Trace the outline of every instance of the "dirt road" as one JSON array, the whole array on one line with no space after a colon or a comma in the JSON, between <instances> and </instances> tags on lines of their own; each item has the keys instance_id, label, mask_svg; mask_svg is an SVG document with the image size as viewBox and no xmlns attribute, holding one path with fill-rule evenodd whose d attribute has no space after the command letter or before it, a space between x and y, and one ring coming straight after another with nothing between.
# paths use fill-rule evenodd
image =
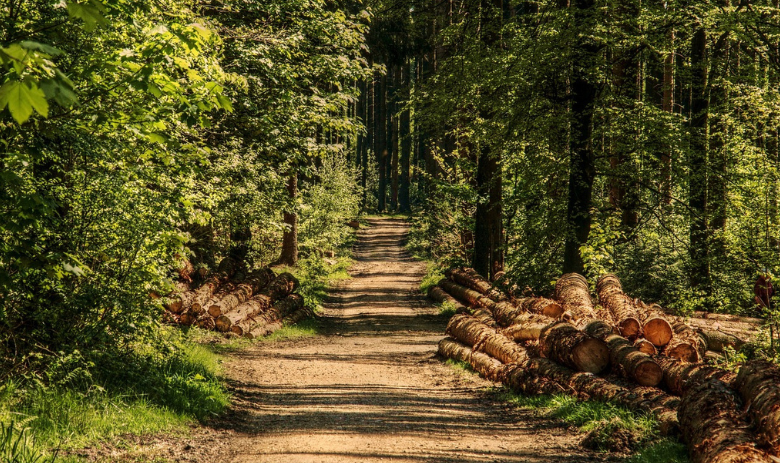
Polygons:
<instances>
[{"instance_id":1,"label":"dirt road","mask_svg":"<svg viewBox=\"0 0 780 463\"><path fill-rule=\"evenodd\" d=\"M444 365L434 356L437 342L442 338L446 322L418 291L425 265L412 259L402 248L407 225L401 220L377 219L359 233L353 278L332 291L332 300L324 310L323 335L308 339L260 345L234 355L226 368L231 379L236 402L220 441L218 459L236 463L293 462L563 462L597 461L601 459L579 448L572 433L530 412L514 409L492 398L485 390L492 384Z\"/></svg>"}]
</instances>

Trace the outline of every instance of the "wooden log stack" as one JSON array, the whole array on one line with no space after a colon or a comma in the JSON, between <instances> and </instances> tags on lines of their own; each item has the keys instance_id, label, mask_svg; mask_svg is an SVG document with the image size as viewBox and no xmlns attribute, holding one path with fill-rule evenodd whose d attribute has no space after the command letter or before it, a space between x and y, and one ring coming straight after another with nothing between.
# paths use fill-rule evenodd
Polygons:
<instances>
[{"instance_id":1,"label":"wooden log stack","mask_svg":"<svg viewBox=\"0 0 780 463\"><path fill-rule=\"evenodd\" d=\"M434 300L454 304L460 312L451 318L446 331L449 336L439 343L439 355L468 363L481 375L525 394L567 393L584 400L606 400L656 416L662 433L679 432L689 447L692 461L699 463L764 462L780 460L780 368L768 362L751 361L743 365L738 374L704 363L706 357L725 346L740 347L745 341L733 334L689 324L685 319L668 314L656 304L648 305L625 294L618 278L612 274L602 277L596 285L600 306L595 305L586 279L579 274L566 274L557 281L552 299L528 297L514 298L497 294L498 289L470 269L460 268L447 272L448 279L442 280L429 294ZM545 312L544 307L553 307L555 311Z\"/></svg>"},{"instance_id":2,"label":"wooden log stack","mask_svg":"<svg viewBox=\"0 0 780 463\"><path fill-rule=\"evenodd\" d=\"M222 261L214 274L207 277L202 285L196 288L178 287L179 291L166 299L163 321L167 323L189 326L252 338L269 334L287 324L294 324L313 316L313 312L305 306L303 297L294 293L299 284L296 278L287 272L277 275L269 268L258 269L243 277L236 271L237 263L228 258Z\"/></svg>"}]
</instances>

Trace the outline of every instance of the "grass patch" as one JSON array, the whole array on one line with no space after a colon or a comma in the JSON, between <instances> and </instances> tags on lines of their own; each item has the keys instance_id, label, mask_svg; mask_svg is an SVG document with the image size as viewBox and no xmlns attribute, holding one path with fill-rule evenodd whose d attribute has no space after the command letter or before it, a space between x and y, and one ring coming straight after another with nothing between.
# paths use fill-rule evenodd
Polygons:
<instances>
[{"instance_id":1,"label":"grass patch","mask_svg":"<svg viewBox=\"0 0 780 463\"><path fill-rule=\"evenodd\" d=\"M259 338L258 342L276 342L286 340L293 340L313 337L319 334L320 330L320 322L316 319L306 319L294 325L285 326L280 329L275 331L267 336Z\"/></svg>"},{"instance_id":2,"label":"grass patch","mask_svg":"<svg viewBox=\"0 0 780 463\"><path fill-rule=\"evenodd\" d=\"M445 278L444 270L434 263L428 261L427 266L426 274L423 278L420 284L420 289L423 294L427 294L428 290L432 287L436 285L441 279Z\"/></svg>"},{"instance_id":3,"label":"grass patch","mask_svg":"<svg viewBox=\"0 0 780 463\"><path fill-rule=\"evenodd\" d=\"M447 359L445 364L451 367L460 373L465 374L476 374L476 372L468 362L461 361L453 359Z\"/></svg>"},{"instance_id":4,"label":"grass patch","mask_svg":"<svg viewBox=\"0 0 780 463\"><path fill-rule=\"evenodd\" d=\"M541 415L556 418L576 427L586 435L581 445L591 449L601 451L638 452L625 461L629 463L652 463L659 462L688 463L684 445L675 440L667 438L660 438L657 432L657 421L650 415L638 413L614 404L596 401L578 401L573 397L565 395L556 395L524 396L502 389L498 394L500 399L524 408L538 411Z\"/></svg>"},{"instance_id":5,"label":"grass patch","mask_svg":"<svg viewBox=\"0 0 780 463\"><path fill-rule=\"evenodd\" d=\"M290 267L282 266L274 268L277 273L290 272L300 281L300 287L296 292L304 297L305 305L317 313L328 295L328 288L335 282L351 278L348 271L354 261L349 257L344 256L328 260L315 256L304 259L301 259L296 267Z\"/></svg>"},{"instance_id":6,"label":"grass patch","mask_svg":"<svg viewBox=\"0 0 780 463\"><path fill-rule=\"evenodd\" d=\"M455 315L457 310L456 306L450 302L446 301L439 305L439 315L445 318L449 318Z\"/></svg>"},{"instance_id":7,"label":"grass patch","mask_svg":"<svg viewBox=\"0 0 780 463\"><path fill-rule=\"evenodd\" d=\"M143 435L163 432L186 433L191 424L218 414L229 405L229 396L219 377L219 356L204 346L196 344L168 328L161 328L154 346L138 345L131 354L104 353L90 358L95 367L72 381L61 381L47 385L34 379L27 379L23 382L9 382L0 387L0 430L5 430L5 444L0 440L0 461L17 462L6 455L12 451L19 455L19 463L36 462L24 454L51 455L54 448L66 450L82 448L126 434ZM9 450L12 440L17 449ZM70 458L56 461L76 461ZM14 432L9 430L13 421ZM16 438L9 440L11 433Z\"/></svg>"}]
</instances>

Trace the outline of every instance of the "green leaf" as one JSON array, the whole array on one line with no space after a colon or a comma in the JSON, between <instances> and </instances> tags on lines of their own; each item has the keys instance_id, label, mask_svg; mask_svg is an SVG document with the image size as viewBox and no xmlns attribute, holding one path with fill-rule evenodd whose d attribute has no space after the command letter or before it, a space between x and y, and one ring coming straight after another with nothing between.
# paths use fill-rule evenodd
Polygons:
<instances>
[{"instance_id":1,"label":"green leaf","mask_svg":"<svg viewBox=\"0 0 780 463\"><path fill-rule=\"evenodd\" d=\"M230 99L223 95L217 95L217 99L219 102L221 107L229 112L233 112L232 101L231 103Z\"/></svg>"},{"instance_id":2,"label":"green leaf","mask_svg":"<svg viewBox=\"0 0 780 463\"><path fill-rule=\"evenodd\" d=\"M62 54L62 51L52 46L32 41L24 41L20 42L21 47L22 47L28 50L33 50L42 52L52 56L57 56Z\"/></svg>"},{"instance_id":3,"label":"green leaf","mask_svg":"<svg viewBox=\"0 0 780 463\"><path fill-rule=\"evenodd\" d=\"M88 3L75 3L71 2L67 4L68 13L72 17L83 20L85 24L85 30L90 31L94 30L98 24L103 25L108 24L103 14L105 7L99 2L93 0Z\"/></svg>"},{"instance_id":4,"label":"green leaf","mask_svg":"<svg viewBox=\"0 0 780 463\"><path fill-rule=\"evenodd\" d=\"M0 109L7 107L18 124L21 124L28 120L32 113L33 109L44 117L48 117L48 103L44 92L33 83L30 88L22 82L14 81L9 81L0 88Z\"/></svg>"}]
</instances>

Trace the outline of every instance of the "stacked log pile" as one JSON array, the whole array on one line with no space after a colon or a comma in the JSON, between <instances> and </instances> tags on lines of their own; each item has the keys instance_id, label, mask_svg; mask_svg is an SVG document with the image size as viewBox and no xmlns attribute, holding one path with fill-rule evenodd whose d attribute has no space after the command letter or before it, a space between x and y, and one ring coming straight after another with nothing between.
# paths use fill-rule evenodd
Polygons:
<instances>
[{"instance_id":1,"label":"stacked log pile","mask_svg":"<svg viewBox=\"0 0 780 463\"><path fill-rule=\"evenodd\" d=\"M596 283L599 305L595 305L586 278L576 274L563 275L557 282L552 299L533 297L517 298L504 294L471 269L454 269L428 293L432 299L456 305L458 313L451 318L439 347L439 355L469 363L480 375L525 394L567 393L584 400L606 400L656 416L662 433L679 432L689 447L693 461L711 463L780 461L780 378L780 368L768 362L747 362L736 374L704 362L707 352L743 343L743 339L731 334L691 325L681 318L665 313L659 306L646 304L625 294L618 278L613 275L605 275Z\"/></svg>"},{"instance_id":2,"label":"stacked log pile","mask_svg":"<svg viewBox=\"0 0 780 463\"><path fill-rule=\"evenodd\" d=\"M177 284L179 290L166 299L164 321L175 324L190 326L194 325L204 329L233 334L250 338L267 335L286 324L294 324L312 316L312 312L305 307L303 298L295 292L299 284L296 278L288 273L275 274L270 268L263 268L244 275L238 271L238 263L227 257L219 265L214 273L206 278L200 286L191 289Z\"/></svg>"}]
</instances>

